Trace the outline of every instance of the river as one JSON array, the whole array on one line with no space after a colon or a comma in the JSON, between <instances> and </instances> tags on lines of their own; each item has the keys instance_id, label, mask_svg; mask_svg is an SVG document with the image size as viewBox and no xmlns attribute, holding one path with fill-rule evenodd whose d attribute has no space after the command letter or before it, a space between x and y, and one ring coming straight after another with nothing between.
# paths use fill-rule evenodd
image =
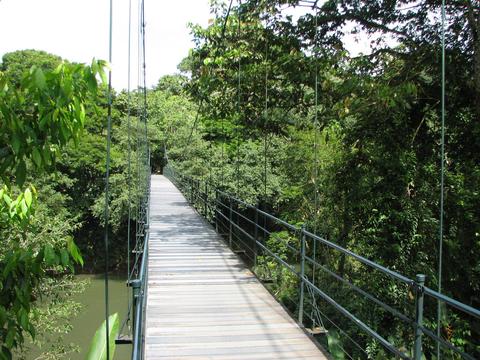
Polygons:
<instances>
[{"instance_id":1,"label":"river","mask_svg":"<svg viewBox=\"0 0 480 360\"><path fill-rule=\"evenodd\" d=\"M90 343L97 329L105 319L104 294L104 279L103 275L76 275L77 280L88 280L89 283L83 293L77 295L73 298L84 306L77 316L71 320L73 328L69 334L65 335L63 343L66 345L73 343L81 347L80 353L69 354L67 359L74 360L85 360ZM128 302L127 290L125 277L111 276L109 282L109 310L110 314L117 312L120 317L120 324L122 324L126 315ZM114 360L127 360L131 358L131 345L117 345L115 353ZM39 354L38 349L27 352L25 355L27 359L36 359Z\"/></svg>"},{"instance_id":2,"label":"river","mask_svg":"<svg viewBox=\"0 0 480 360\"><path fill-rule=\"evenodd\" d=\"M65 337L65 344L74 343L80 346L81 352L70 357L71 360L84 360L86 356L91 340L96 330L104 320L105 316L104 297L104 279L103 275L77 275L80 280L88 279L90 282L85 291L77 296L75 299L83 305L83 309L72 322L73 328L71 332ZM117 312L120 317L120 323L122 324L127 312L128 300L126 282L125 277L112 276L109 280L109 310L110 314ZM117 345L114 360L123 360L130 359L131 349L130 345Z\"/></svg>"}]
</instances>

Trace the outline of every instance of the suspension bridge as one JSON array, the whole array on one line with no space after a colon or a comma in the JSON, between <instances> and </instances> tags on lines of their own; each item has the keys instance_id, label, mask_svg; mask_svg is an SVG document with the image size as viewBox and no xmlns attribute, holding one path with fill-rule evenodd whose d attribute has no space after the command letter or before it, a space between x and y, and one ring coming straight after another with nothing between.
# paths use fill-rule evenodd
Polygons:
<instances>
[{"instance_id":1,"label":"suspension bridge","mask_svg":"<svg viewBox=\"0 0 480 360\"><path fill-rule=\"evenodd\" d=\"M423 317L425 303L440 302L467 316L480 320L480 311L425 286L425 276L419 274L414 280L352 252L305 229L288 223L222 191L212 184L177 174L172 168L166 168L166 176L151 174L145 205L145 222L139 231L143 240L136 263L140 264L136 276L131 282L134 287L132 309L134 327L133 338L133 359L325 359L332 358L321 345L330 330L335 330L346 344L369 357L360 344L338 325L338 315L348 321L366 336L372 338L387 350L388 358L422 360L424 343L437 343L453 358L476 359L475 355L466 353L425 325ZM411 312L402 312L329 269L316 255L319 249L332 251L385 276L385 280L406 288L414 299ZM387 335L378 333L373 327L324 291L317 279L325 278L348 287L361 305L382 309L389 321L398 321L411 332L411 351L397 345ZM268 285L274 281L265 270L266 258L273 260L283 272L282 276L291 276L299 297L286 302L294 305L287 308L279 303ZM289 253L287 258L267 242L271 238L287 247ZM288 243L277 235L281 228L299 241Z\"/></svg>"},{"instance_id":2,"label":"suspension bridge","mask_svg":"<svg viewBox=\"0 0 480 360\"><path fill-rule=\"evenodd\" d=\"M144 350L146 359L244 359L327 359L308 335L288 314L266 289L238 256L222 240L221 236L190 206L184 197L166 177L153 174L151 184L150 217L146 293Z\"/></svg>"},{"instance_id":3,"label":"suspension bridge","mask_svg":"<svg viewBox=\"0 0 480 360\"><path fill-rule=\"evenodd\" d=\"M364 343L372 342L384 350L385 358L424 360L424 347L437 348L437 358L460 358L472 360L480 356L478 349L468 353L450 339L440 334L439 317L436 327L424 319L425 304L441 307L448 307L461 316L471 318L478 324L480 310L459 302L426 286L424 274L419 274L413 279L383 266L318 235L306 228L283 220L226 192L213 183L188 177L169 166L165 170L165 175L152 175L148 145L145 70L145 38L144 1L139 1L139 94L142 99L138 116L144 130L137 128L137 191L140 195L135 217L135 247L131 249L130 229L132 208L129 201L128 244L128 285L133 289L127 315L131 325L131 335L116 338L117 344L132 343L132 359L286 359L371 358ZM373 292L357 287L355 280L331 270L322 253L347 260L354 267L362 267L384 279L385 284L405 295L405 305L400 309ZM371 320L362 318L357 314L360 308L371 308L372 318L381 317L382 321L395 322L409 340L405 344L380 333ZM109 199L108 189L111 110L111 94L109 89L109 105L107 147L106 204ZM355 297L358 308L348 308L342 304L342 296ZM335 297L330 291L334 283L346 289L341 297ZM105 246L108 259L108 205L105 214ZM106 319L108 328L108 260L106 264ZM265 77L265 114L268 109L267 71ZM129 156L129 199L131 195L132 169ZM221 33L223 38L232 1ZM128 132L130 145L130 94ZM318 97L317 80L315 90L315 104ZM344 355L331 354L334 348ZM238 70L239 85L241 65L239 59ZM264 179L266 184L267 170L265 166ZM131 263L130 252L136 255ZM130 66L130 42L129 38L129 70ZM108 345L106 359L110 359ZM108 331L105 342L109 343Z\"/></svg>"}]
</instances>

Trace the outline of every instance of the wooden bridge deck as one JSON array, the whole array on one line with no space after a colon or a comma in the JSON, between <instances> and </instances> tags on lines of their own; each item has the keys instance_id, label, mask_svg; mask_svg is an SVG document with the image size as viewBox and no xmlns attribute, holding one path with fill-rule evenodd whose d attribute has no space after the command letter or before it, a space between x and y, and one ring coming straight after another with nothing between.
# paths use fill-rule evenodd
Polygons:
<instances>
[{"instance_id":1,"label":"wooden bridge deck","mask_svg":"<svg viewBox=\"0 0 480 360\"><path fill-rule=\"evenodd\" d=\"M212 227L201 218L169 180L159 175L154 175L151 182L150 231L145 341L145 356L146 360L165 359L321 359L327 358L282 307L259 282L243 263L221 240Z\"/></svg>"}]
</instances>

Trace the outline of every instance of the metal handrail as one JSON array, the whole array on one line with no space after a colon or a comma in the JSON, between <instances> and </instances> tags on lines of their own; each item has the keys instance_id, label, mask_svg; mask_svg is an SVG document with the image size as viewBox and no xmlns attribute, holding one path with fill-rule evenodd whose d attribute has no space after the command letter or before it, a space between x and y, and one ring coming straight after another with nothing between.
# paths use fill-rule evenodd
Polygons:
<instances>
[{"instance_id":1,"label":"metal handrail","mask_svg":"<svg viewBox=\"0 0 480 360\"><path fill-rule=\"evenodd\" d=\"M377 341L393 354L403 359L421 359L423 354L422 343L422 335L426 336L465 359L475 359L472 355L466 353L448 341L438 337L423 325L424 296L426 295L453 307L462 312L480 320L480 310L474 308L424 286L425 275L418 275L414 280L351 251L333 242L297 226L280 219L217 188L213 184L176 173L169 165L164 173L183 192L190 203L206 216L211 216L217 230L221 221L227 224L224 228L229 228L229 238L231 243L232 236L231 232L236 230L247 239L253 243L255 249L261 249L298 278L301 288L307 285L310 290L332 306L366 333ZM370 268L379 272L398 282L408 285L415 296L415 319L411 318L340 276L305 254L304 247L305 241L313 241L324 245L354 259ZM334 278L358 293L366 299L373 302L397 318L412 326L414 334L413 357L406 353L395 346L323 291L304 274L304 262L313 263ZM258 214L280 226L284 227L298 235L301 240L300 244L303 249L297 249L288 244L288 248L301 256L301 271L297 270L294 265L290 264L275 253L262 241L257 237L258 229L278 240L280 239L258 223ZM255 235L250 234L248 229L234 222L231 217L232 213L243 219L247 224L254 227ZM239 206L255 211L255 221L240 213ZM300 301L299 322L303 323L303 289L300 293ZM248 246L242 241L247 250L253 251L252 246ZM230 212L230 217L224 214L225 210ZM236 210L231 206L236 204ZM252 255L256 259L257 253ZM211 191L203 191L207 188Z\"/></svg>"},{"instance_id":2,"label":"metal handrail","mask_svg":"<svg viewBox=\"0 0 480 360\"><path fill-rule=\"evenodd\" d=\"M150 231L150 204L151 184L150 161L150 154L148 153L146 194L145 192L144 209L145 215L144 223L140 232L144 238L142 256L139 273L137 278L132 280L132 276L129 276L129 286L132 286L133 290L133 311L134 325L132 343L132 360L140 360L144 359L144 341L145 315L147 294L148 274L147 268L148 260L148 250ZM134 267L132 274L137 270ZM138 257L135 262L135 265L138 261Z\"/></svg>"},{"instance_id":3,"label":"metal handrail","mask_svg":"<svg viewBox=\"0 0 480 360\"><path fill-rule=\"evenodd\" d=\"M146 300L146 295L147 273L146 268L148 256L148 243L149 233L147 233L144 244L143 253L139 277L137 280L138 290L135 291L136 285L133 285L134 287L135 306L133 343L132 360L143 359L143 341L144 323L144 319Z\"/></svg>"}]
</instances>

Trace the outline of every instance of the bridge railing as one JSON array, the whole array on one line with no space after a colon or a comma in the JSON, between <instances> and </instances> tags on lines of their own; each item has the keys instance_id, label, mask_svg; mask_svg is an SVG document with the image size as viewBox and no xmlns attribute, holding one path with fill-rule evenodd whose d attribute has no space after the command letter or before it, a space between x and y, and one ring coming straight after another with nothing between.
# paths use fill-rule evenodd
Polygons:
<instances>
[{"instance_id":1,"label":"bridge railing","mask_svg":"<svg viewBox=\"0 0 480 360\"><path fill-rule=\"evenodd\" d=\"M463 344L448 336L437 334L433 321L424 316L425 308L436 309L436 302L449 307L456 317L480 327L480 311L425 286L425 275L419 274L412 279L353 252L306 229L304 225L291 224L216 188L214 184L182 175L167 166L164 173L182 192L191 205L212 224L234 252L239 253L252 270L297 318L320 342L332 349L338 349L350 358L371 358L373 344L379 344L386 350L385 358L415 359L436 358L435 348L440 346L442 358L453 359L457 358L470 359L480 358L480 345L475 342L474 334ZM366 289L359 286L355 278L343 271L348 266L354 274L360 274L359 268L376 275L371 277L379 282ZM387 321L403 336L399 339L380 334L378 328ZM391 297L376 293L376 288L395 292L397 298L392 302ZM342 339L343 344L331 345L335 340L334 333ZM332 258L340 259L337 266L332 265ZM351 306L353 296L357 306ZM270 283L277 283L275 289ZM278 267L271 266L273 261ZM369 349L364 347L369 342Z\"/></svg>"},{"instance_id":2,"label":"bridge railing","mask_svg":"<svg viewBox=\"0 0 480 360\"><path fill-rule=\"evenodd\" d=\"M128 317L132 319L132 360L142 360L144 357L144 341L145 317L148 275L147 267L148 263L148 249L150 230L150 201L151 185L150 162L149 160L145 169L145 185L142 191L142 196L140 202L138 218L137 223L135 245L133 252L135 256L133 265L129 274L127 285L132 287L132 299ZM150 155L146 158L150 160Z\"/></svg>"}]
</instances>

